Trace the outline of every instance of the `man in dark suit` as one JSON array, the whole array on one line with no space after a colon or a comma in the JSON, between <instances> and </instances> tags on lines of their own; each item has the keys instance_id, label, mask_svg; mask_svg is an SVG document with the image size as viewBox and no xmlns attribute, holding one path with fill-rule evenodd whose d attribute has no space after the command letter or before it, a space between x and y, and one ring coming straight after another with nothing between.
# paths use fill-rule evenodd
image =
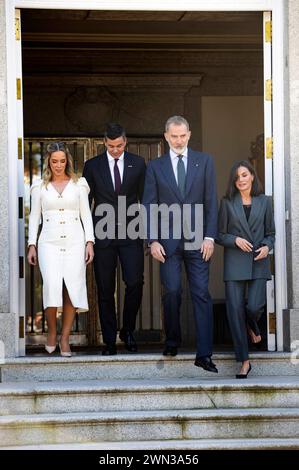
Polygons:
<instances>
[{"instance_id":1,"label":"man in dark suit","mask_svg":"<svg viewBox=\"0 0 299 470\"><path fill-rule=\"evenodd\" d=\"M142 297L144 260L143 255L143 242L139 239L129 239L126 230L131 218L125 215L128 207L141 201L143 192L145 171L145 163L142 157L126 152L125 149L127 142L125 131L119 124L112 123L108 125L104 135L106 148L105 152L85 162L83 173L90 187L90 203L94 200L93 218L96 235L94 265L95 277L98 291L99 313L104 344L103 355L113 355L117 353L116 346L117 324L115 302L115 283L117 260L120 260L123 279L126 285L123 314L123 325L120 331L120 339L125 342L126 349L131 352L137 352L137 346L133 333ZM113 219L112 234L108 231L107 236L99 236L99 227L103 221L106 214L105 210L100 210L104 203L114 210L115 218L108 218L108 225Z\"/></svg>"},{"instance_id":2,"label":"man in dark suit","mask_svg":"<svg viewBox=\"0 0 299 470\"><path fill-rule=\"evenodd\" d=\"M169 145L170 149L165 155L149 163L146 174L143 202L147 213L147 231L149 244L152 256L161 263L160 267L161 279L164 290L163 298L164 316L164 326L166 338L165 348L162 354L175 356L181 341L180 318L181 292L181 266L184 261L188 277L194 312L197 336L197 349L195 365L213 372L218 372L216 366L211 360L213 320L212 303L208 290L209 262L214 250L214 240L217 234L217 206L216 183L212 159L209 155L191 150L187 145L191 135L188 122L182 116L173 116L166 121L165 132L165 138ZM191 215L191 224L187 233L191 233L196 215L196 207L201 205L203 213L202 230L204 239L196 246L190 247L184 227L183 217L169 216L169 234L165 237L162 232L163 217L159 217L158 221L153 219L151 206L154 204L170 207L175 203L182 209L189 207ZM180 225L180 234L178 235L178 225ZM156 232L156 236L151 234Z\"/></svg>"}]
</instances>

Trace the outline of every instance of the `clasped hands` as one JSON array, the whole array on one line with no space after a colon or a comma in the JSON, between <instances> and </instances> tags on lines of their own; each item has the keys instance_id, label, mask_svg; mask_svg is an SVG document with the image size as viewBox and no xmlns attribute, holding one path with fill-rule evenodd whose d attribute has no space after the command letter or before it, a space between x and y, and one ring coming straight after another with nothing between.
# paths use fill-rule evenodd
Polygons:
<instances>
[{"instance_id":1,"label":"clasped hands","mask_svg":"<svg viewBox=\"0 0 299 470\"><path fill-rule=\"evenodd\" d=\"M239 237L237 237L235 241L236 246L245 252L252 252L253 248L253 245L247 240L243 238ZM255 261L260 260L267 257L269 253L269 246L265 245L255 250L255 252L259 254L254 258Z\"/></svg>"}]
</instances>

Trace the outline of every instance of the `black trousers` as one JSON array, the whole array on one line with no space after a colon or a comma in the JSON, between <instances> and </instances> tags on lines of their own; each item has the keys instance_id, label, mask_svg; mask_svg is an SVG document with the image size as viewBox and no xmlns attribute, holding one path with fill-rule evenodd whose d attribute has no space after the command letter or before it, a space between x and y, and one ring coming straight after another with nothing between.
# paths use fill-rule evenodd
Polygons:
<instances>
[{"instance_id":1,"label":"black trousers","mask_svg":"<svg viewBox=\"0 0 299 470\"><path fill-rule=\"evenodd\" d=\"M115 241L105 248L101 248L95 247L94 269L98 292L99 314L104 344L116 343L117 327L117 320L115 304L115 287L117 260L120 260L123 280L126 286L123 313L123 324L121 329L133 332L135 328L137 315L142 298L144 261L143 245L137 242L124 245Z\"/></svg>"},{"instance_id":2,"label":"black trousers","mask_svg":"<svg viewBox=\"0 0 299 470\"><path fill-rule=\"evenodd\" d=\"M237 361L242 362L249 359L248 350L247 326L246 318L248 317L258 321L262 315L266 301L266 279L253 279L255 280L241 281L225 281L227 315L233 341ZM246 297L246 289L247 291L247 300Z\"/></svg>"}]
</instances>

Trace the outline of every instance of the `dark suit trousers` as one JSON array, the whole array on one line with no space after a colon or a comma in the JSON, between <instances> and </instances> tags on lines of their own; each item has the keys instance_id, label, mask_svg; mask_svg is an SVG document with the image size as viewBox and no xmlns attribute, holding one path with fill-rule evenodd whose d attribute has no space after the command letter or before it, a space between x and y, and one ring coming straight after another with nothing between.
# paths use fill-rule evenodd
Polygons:
<instances>
[{"instance_id":1,"label":"dark suit trousers","mask_svg":"<svg viewBox=\"0 0 299 470\"><path fill-rule=\"evenodd\" d=\"M137 242L124 245L114 241L107 247L103 248L95 247L94 268L98 292L99 314L104 344L116 343L117 327L117 323L115 303L115 286L117 261L119 257L122 271L122 278L126 285L123 314L123 322L122 329L133 332L135 328L137 314L141 303L143 286L143 276L144 256L142 244Z\"/></svg>"},{"instance_id":2,"label":"dark suit trousers","mask_svg":"<svg viewBox=\"0 0 299 470\"><path fill-rule=\"evenodd\" d=\"M164 290L163 298L164 316L164 326L167 346L179 346L181 342L180 315L181 297L181 274L182 262L184 262L188 279L192 301L197 335L197 357L212 356L213 315L212 308L212 301L208 289L209 263L203 261L201 253L197 250L184 250L180 245L172 256L166 259L165 263L160 264L161 280Z\"/></svg>"},{"instance_id":3,"label":"dark suit trousers","mask_svg":"<svg viewBox=\"0 0 299 470\"><path fill-rule=\"evenodd\" d=\"M241 281L225 281L226 299L226 307L228 320L231 332L237 361L242 362L249 359L248 349L247 328L246 320L246 316L258 321L263 312L266 301L266 279L253 279L255 280ZM246 287L247 289L247 301L246 298Z\"/></svg>"}]
</instances>

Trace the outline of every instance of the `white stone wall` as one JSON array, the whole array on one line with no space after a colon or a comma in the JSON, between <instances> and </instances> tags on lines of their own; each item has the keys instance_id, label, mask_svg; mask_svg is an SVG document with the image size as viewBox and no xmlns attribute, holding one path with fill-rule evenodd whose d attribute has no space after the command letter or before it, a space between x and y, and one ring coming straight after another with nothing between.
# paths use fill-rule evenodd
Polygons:
<instances>
[{"instance_id":1,"label":"white stone wall","mask_svg":"<svg viewBox=\"0 0 299 470\"><path fill-rule=\"evenodd\" d=\"M289 292L290 296L289 301L290 307L299 308L299 264L298 260L299 254L299 4L298 0L289 0L288 31L289 53L289 108L288 112L289 124L289 152L290 156L289 169L289 185L286 186L291 191L288 198L290 207L290 218L288 234L288 239L291 244L288 248L288 252L291 256L287 258L292 260L291 267L289 266L290 281L293 285L289 285Z\"/></svg>"},{"instance_id":2,"label":"white stone wall","mask_svg":"<svg viewBox=\"0 0 299 470\"><path fill-rule=\"evenodd\" d=\"M9 311L9 239L8 216L8 165L7 158L8 150L7 113L6 76L6 40L5 36L6 32L5 27L5 0L0 0L0 117L1 115L0 124L0 204L0 250L1 254L0 259L0 315ZM2 323L0 319L0 324Z\"/></svg>"},{"instance_id":3,"label":"white stone wall","mask_svg":"<svg viewBox=\"0 0 299 470\"><path fill-rule=\"evenodd\" d=\"M286 102L286 207L289 212L289 220L286 227L287 245L287 275L288 297L288 304L287 308L284 312L283 326L284 350L293 350L298 348L299 336L299 265L298 261L299 245L299 46L299 4L298 0L289 0L286 4L286 16L287 22L286 37L287 47L286 56L288 67L288 72L285 85Z\"/></svg>"}]
</instances>

